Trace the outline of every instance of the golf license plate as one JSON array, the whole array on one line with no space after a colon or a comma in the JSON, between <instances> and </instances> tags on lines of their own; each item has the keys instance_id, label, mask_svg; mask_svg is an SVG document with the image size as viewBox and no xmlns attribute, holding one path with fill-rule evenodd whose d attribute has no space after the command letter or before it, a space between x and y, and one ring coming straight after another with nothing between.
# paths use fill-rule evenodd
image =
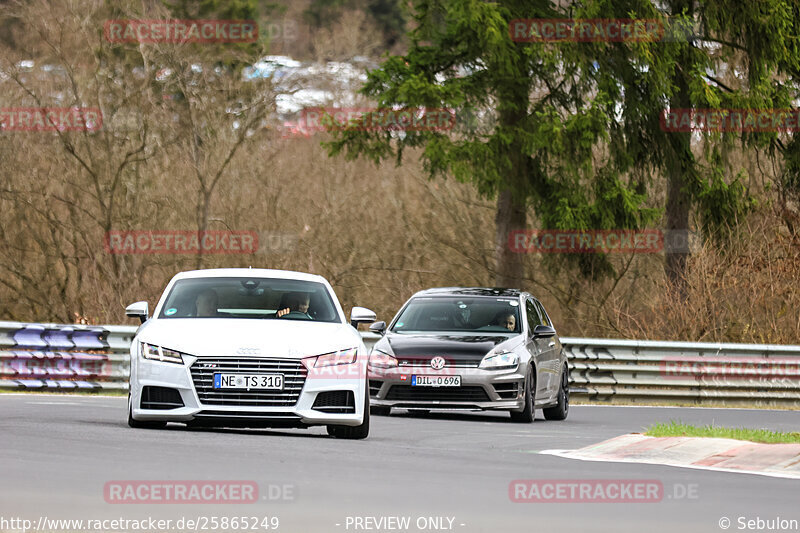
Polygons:
<instances>
[{"instance_id":1,"label":"golf license plate","mask_svg":"<svg viewBox=\"0 0 800 533\"><path fill-rule=\"evenodd\" d=\"M282 390L284 386L284 374L232 374L214 373L214 389L251 389L274 390Z\"/></svg>"},{"instance_id":2,"label":"golf license plate","mask_svg":"<svg viewBox=\"0 0 800 533\"><path fill-rule=\"evenodd\" d=\"M428 375L412 375L411 385L414 386L443 387L461 387L461 376L459 375L438 376Z\"/></svg>"}]
</instances>

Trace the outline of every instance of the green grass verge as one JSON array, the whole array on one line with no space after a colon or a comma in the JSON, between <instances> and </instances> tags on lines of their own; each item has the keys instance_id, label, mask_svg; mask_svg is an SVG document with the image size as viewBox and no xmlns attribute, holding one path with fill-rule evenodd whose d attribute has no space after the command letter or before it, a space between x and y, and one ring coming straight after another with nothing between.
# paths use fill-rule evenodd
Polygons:
<instances>
[{"instance_id":1,"label":"green grass verge","mask_svg":"<svg viewBox=\"0 0 800 533\"><path fill-rule=\"evenodd\" d=\"M722 438L751 441L761 443L800 443L800 432L783 433L762 429L734 428L726 428L710 426L699 427L681 423L676 421L654 424L647 429L646 435L656 437L672 437L681 436Z\"/></svg>"}]
</instances>

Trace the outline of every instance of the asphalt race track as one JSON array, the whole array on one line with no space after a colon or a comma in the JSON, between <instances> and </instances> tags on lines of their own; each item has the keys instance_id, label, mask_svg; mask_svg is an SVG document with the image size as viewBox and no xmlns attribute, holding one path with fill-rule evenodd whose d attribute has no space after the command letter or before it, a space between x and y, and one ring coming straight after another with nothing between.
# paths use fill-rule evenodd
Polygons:
<instances>
[{"instance_id":1,"label":"asphalt race track","mask_svg":"<svg viewBox=\"0 0 800 533\"><path fill-rule=\"evenodd\" d=\"M559 531L721 532L720 518L730 518L732 531L739 531L738 519L800 519L800 481L787 479L651 465L585 462L538 454L546 449L573 449L644 428L650 423L675 419L694 424L711 424L798 431L800 412L728 409L573 406L567 422L547 422L537 413L537 420L528 426L512 423L506 415L432 413L424 417L401 412L388 417L373 417L370 439L361 442L329 438L322 427L308 430L188 430L177 424L162 430L135 430L127 427L125 398L4 394L0 396L0 518L27 518L38 524L39 517L84 519L223 516L278 517L283 532L408 531L508 532ZM234 505L109 504L103 496L106 482L123 480L251 480L258 483L260 502ZM512 503L508 484L517 479L556 480L610 479L619 480L659 480L664 486L664 500L654 503ZM362 521L357 529L354 517L390 517L410 517L410 529L393 529ZM427 517L449 517L440 526Z\"/></svg>"}]
</instances>

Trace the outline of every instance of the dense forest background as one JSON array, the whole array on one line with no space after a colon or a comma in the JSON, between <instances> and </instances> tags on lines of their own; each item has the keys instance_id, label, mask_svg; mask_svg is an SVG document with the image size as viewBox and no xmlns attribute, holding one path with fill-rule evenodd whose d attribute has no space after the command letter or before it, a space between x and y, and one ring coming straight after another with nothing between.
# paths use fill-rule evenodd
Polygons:
<instances>
[{"instance_id":1,"label":"dense forest background","mask_svg":"<svg viewBox=\"0 0 800 533\"><path fill-rule=\"evenodd\" d=\"M97 132L0 131L0 320L125 324L124 306L142 298L154 305L167 281L178 271L196 268L257 267L306 271L323 275L332 283L344 307L366 306L387 321L411 293L432 286L494 286L500 278L497 247L498 191L445 172L433 176L424 156L429 144L409 145L393 158L351 157L332 154L333 134L288 134L279 103L310 88L353 106L375 105L376 97L361 91L366 76L343 78L337 70L343 63L361 71L378 67L390 56L408 56L420 43L409 32L423 25L419 2L376 0L106 2L99 0L53 2L0 0L0 91L3 108L84 106L103 110L103 127ZM800 343L800 183L792 131L765 137L725 139L688 135L687 147L703 187L687 212L691 248L677 268L663 254L610 254L599 261L562 254L521 254L517 285L539 296L563 336L781 343ZM117 44L104 40L103 23L109 19L164 18L255 19L261 28L259 42L233 45ZM103 244L109 230L204 230L252 230L260 235L261 250L249 255L110 255ZM654 162L614 166L617 179L635 193L636 225L668 230L671 167ZM248 79L245 70L266 55L288 56L306 68L295 76ZM718 82L744 98L754 95L753 79L738 82L737 66L754 57L741 50L719 58L732 66ZM778 56L764 59L769 88L786 99L796 69ZM597 135L585 149L587 161L604 162L623 149L632 160L645 156L614 144L616 137ZM553 227L545 207L533 200L524 203L526 228ZM571 190L591 190L604 165L582 166Z\"/></svg>"}]
</instances>

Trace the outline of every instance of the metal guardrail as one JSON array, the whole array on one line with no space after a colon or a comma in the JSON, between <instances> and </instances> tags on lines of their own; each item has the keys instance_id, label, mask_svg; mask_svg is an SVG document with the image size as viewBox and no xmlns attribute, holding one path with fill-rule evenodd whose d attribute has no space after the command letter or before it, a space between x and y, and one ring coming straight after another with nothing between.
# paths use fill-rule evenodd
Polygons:
<instances>
[{"instance_id":1,"label":"metal guardrail","mask_svg":"<svg viewBox=\"0 0 800 533\"><path fill-rule=\"evenodd\" d=\"M570 363L571 393L580 397L600 401L619 399L629 402L644 402L652 400L694 403L712 402L790 406L800 406L800 346L620 340L579 338L561 338ZM126 390L130 367L129 348L137 326L93 326L0 322L0 388L23 390ZM380 337L369 332L362 332L365 343L370 348Z\"/></svg>"},{"instance_id":2,"label":"metal guardrail","mask_svg":"<svg viewBox=\"0 0 800 533\"><path fill-rule=\"evenodd\" d=\"M628 401L666 400L689 403L718 402L727 404L793 406L800 406L800 346L780 345L620 340L575 338L561 338L571 364L571 391L598 401L621 399Z\"/></svg>"},{"instance_id":3,"label":"metal guardrail","mask_svg":"<svg viewBox=\"0 0 800 533\"><path fill-rule=\"evenodd\" d=\"M0 322L0 388L26 390L127 390L127 382L130 370L129 348L137 328L133 326L94 326Z\"/></svg>"}]
</instances>

